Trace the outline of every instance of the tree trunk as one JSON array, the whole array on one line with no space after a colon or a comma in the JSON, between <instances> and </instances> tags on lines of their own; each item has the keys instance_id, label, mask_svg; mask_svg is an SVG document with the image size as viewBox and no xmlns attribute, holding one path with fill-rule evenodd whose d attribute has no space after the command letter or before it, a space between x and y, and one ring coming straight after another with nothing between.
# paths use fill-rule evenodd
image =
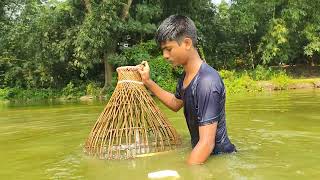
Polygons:
<instances>
[{"instance_id":1,"label":"tree trunk","mask_svg":"<svg viewBox=\"0 0 320 180\"><path fill-rule=\"evenodd\" d=\"M314 58L314 54L311 58L311 66L315 66Z\"/></svg>"},{"instance_id":2,"label":"tree trunk","mask_svg":"<svg viewBox=\"0 0 320 180\"><path fill-rule=\"evenodd\" d=\"M102 96L104 95L108 87L111 86L112 76L113 68L111 64L109 63L108 62L108 57L109 56L113 53L109 52L108 55L105 53L104 53L103 57L104 69L104 73L105 81L104 86L101 91L100 94Z\"/></svg>"},{"instance_id":3,"label":"tree trunk","mask_svg":"<svg viewBox=\"0 0 320 180\"><path fill-rule=\"evenodd\" d=\"M104 53L103 59L105 70L105 80L104 87L101 89L100 94L101 98L106 92L107 88L111 85L112 77L113 68L111 64L108 61L108 56L109 56L114 53L115 53L115 49L116 45L113 45L111 50L108 51L108 54ZM128 3L124 5L122 12L121 19L124 20L126 19L129 13L129 10L131 6L133 0L129 0L126 2ZM117 43L117 41L114 41L114 43ZM85 0L88 1L90 0Z\"/></svg>"},{"instance_id":4,"label":"tree trunk","mask_svg":"<svg viewBox=\"0 0 320 180\"><path fill-rule=\"evenodd\" d=\"M85 7L88 13L91 13L91 4L90 0L84 0Z\"/></svg>"},{"instance_id":5,"label":"tree trunk","mask_svg":"<svg viewBox=\"0 0 320 180\"><path fill-rule=\"evenodd\" d=\"M121 20L122 18L123 20L126 19L129 13L129 10L131 6L133 0L128 0L127 3L128 4L125 4L123 8Z\"/></svg>"},{"instance_id":6,"label":"tree trunk","mask_svg":"<svg viewBox=\"0 0 320 180\"><path fill-rule=\"evenodd\" d=\"M252 49L251 43L249 35L248 34L248 38L249 50L250 51L249 54L250 58L249 56L250 59L251 67L253 69L255 69L254 59L254 55Z\"/></svg>"},{"instance_id":7,"label":"tree trunk","mask_svg":"<svg viewBox=\"0 0 320 180\"><path fill-rule=\"evenodd\" d=\"M111 85L112 77L113 68L111 64L109 63L108 62L108 57L105 53L104 55L104 59L105 75L105 83L108 87L109 86ZM109 55L111 54L110 52Z\"/></svg>"}]
</instances>

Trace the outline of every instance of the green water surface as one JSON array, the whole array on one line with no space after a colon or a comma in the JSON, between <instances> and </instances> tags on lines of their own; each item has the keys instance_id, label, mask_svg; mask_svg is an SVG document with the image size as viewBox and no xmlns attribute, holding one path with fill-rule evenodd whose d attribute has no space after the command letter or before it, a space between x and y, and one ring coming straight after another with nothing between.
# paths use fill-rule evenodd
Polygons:
<instances>
[{"instance_id":1,"label":"green water surface","mask_svg":"<svg viewBox=\"0 0 320 180\"><path fill-rule=\"evenodd\" d=\"M320 179L320 90L309 90L307 91L291 91L261 94L257 95L241 95L228 97L226 107L228 132L231 140L236 145L239 152L231 155L212 156L203 166L188 166L185 162L187 157L191 150L188 131L185 122L182 111L176 113L169 110L161 104L158 104L182 137L184 142L177 150L159 155L128 160L112 161L95 159L87 156L83 153L83 144L98 116L103 110L105 103L76 103L58 104L52 103L30 104L0 104L0 179L90 179L147 179L148 173L163 170L176 170L182 179L300 179Z\"/></svg>"}]
</instances>

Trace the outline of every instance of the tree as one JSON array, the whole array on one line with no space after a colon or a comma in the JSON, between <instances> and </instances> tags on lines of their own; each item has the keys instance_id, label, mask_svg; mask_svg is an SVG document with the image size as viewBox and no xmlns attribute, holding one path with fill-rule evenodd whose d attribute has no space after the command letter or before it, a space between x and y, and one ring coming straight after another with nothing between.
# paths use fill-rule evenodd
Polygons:
<instances>
[{"instance_id":1,"label":"tree","mask_svg":"<svg viewBox=\"0 0 320 180\"><path fill-rule=\"evenodd\" d=\"M117 53L118 44L125 39L123 38L128 36L132 38L132 43L141 42L148 36L146 35L153 33L156 27L150 22L159 12L158 6L151 6L151 0L150 4L144 3L132 3L132 0L128 0L124 3L117 1L110 0L108 1L101 1L98 3L93 3L89 4L89 2L85 0L86 9L87 9L84 21L80 28L76 41L76 47L75 51L76 55L80 60L76 62L78 65L83 67L82 69L86 70L88 66L92 66L92 61L96 63L103 59L105 70L105 83L101 93L102 95L111 84L112 74L113 70L112 65L112 59ZM132 5L134 8L131 10Z\"/></svg>"}]
</instances>

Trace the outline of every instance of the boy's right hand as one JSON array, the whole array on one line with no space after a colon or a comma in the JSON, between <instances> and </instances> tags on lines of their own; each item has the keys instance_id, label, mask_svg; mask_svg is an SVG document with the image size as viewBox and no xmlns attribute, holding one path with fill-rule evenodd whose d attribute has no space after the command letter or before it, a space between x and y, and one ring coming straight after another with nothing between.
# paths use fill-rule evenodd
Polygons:
<instances>
[{"instance_id":1,"label":"boy's right hand","mask_svg":"<svg viewBox=\"0 0 320 180\"><path fill-rule=\"evenodd\" d=\"M147 82L150 81L150 68L147 61L143 61L142 63L141 61L140 67L142 67L138 69L139 74L140 73L142 80L142 82L146 85Z\"/></svg>"}]
</instances>

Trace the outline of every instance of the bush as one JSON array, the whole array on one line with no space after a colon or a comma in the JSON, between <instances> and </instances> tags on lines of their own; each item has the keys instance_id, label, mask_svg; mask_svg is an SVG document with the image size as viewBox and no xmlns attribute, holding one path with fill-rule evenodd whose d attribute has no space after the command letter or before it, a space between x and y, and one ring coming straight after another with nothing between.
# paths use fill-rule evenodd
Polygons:
<instances>
[{"instance_id":1,"label":"bush","mask_svg":"<svg viewBox=\"0 0 320 180\"><path fill-rule=\"evenodd\" d=\"M101 89L97 83L91 82L88 84L87 83L86 90L86 95L97 96L99 96L100 92Z\"/></svg>"},{"instance_id":2,"label":"bush","mask_svg":"<svg viewBox=\"0 0 320 180\"><path fill-rule=\"evenodd\" d=\"M82 89L79 87L75 87L73 83L71 82L69 82L66 87L65 86L62 90L62 95L68 98L72 98L79 97L84 95L84 90L80 90Z\"/></svg>"},{"instance_id":3,"label":"bush","mask_svg":"<svg viewBox=\"0 0 320 180\"><path fill-rule=\"evenodd\" d=\"M155 41L153 40L149 40L151 41L144 42L125 49L119 54L115 54L110 56L109 58L109 62L116 67L123 66L130 66L139 64L143 61L147 60L148 61L159 55L159 53L157 45Z\"/></svg>"},{"instance_id":4,"label":"bush","mask_svg":"<svg viewBox=\"0 0 320 180\"><path fill-rule=\"evenodd\" d=\"M236 77L235 71L224 70L220 70L222 71L219 71L219 73L222 79L232 81L230 80L234 80Z\"/></svg>"},{"instance_id":5,"label":"bush","mask_svg":"<svg viewBox=\"0 0 320 180\"><path fill-rule=\"evenodd\" d=\"M282 90L287 89L289 84L290 84L291 80L291 79L286 73L282 71L282 72L279 73L274 75L271 80L277 88L277 89Z\"/></svg>"},{"instance_id":6,"label":"bush","mask_svg":"<svg viewBox=\"0 0 320 180\"><path fill-rule=\"evenodd\" d=\"M0 89L0 100L8 100L10 95L9 94L9 88L3 88L5 89Z\"/></svg>"},{"instance_id":7,"label":"bush","mask_svg":"<svg viewBox=\"0 0 320 180\"><path fill-rule=\"evenodd\" d=\"M246 92L253 92L262 91L262 90L257 84L249 75L245 73L241 76L239 78L234 76L230 76L230 77L224 80L225 85L226 87L226 91L231 94L241 93Z\"/></svg>"},{"instance_id":8,"label":"bush","mask_svg":"<svg viewBox=\"0 0 320 180\"><path fill-rule=\"evenodd\" d=\"M175 71L170 64L163 59L162 56L158 56L158 57L149 61L151 77L152 81L153 80L160 86L164 89L171 92L174 92L176 88L177 80L174 75L174 71Z\"/></svg>"},{"instance_id":9,"label":"bush","mask_svg":"<svg viewBox=\"0 0 320 180\"><path fill-rule=\"evenodd\" d=\"M61 95L58 91L50 89L51 88L45 89L29 89L11 88L3 88L5 89L0 89L0 100L29 100L34 99L32 100L50 99L59 97Z\"/></svg>"},{"instance_id":10,"label":"bush","mask_svg":"<svg viewBox=\"0 0 320 180\"><path fill-rule=\"evenodd\" d=\"M258 65L254 70L249 73L249 74L252 78L252 79L257 81L262 80L270 80L274 74L275 72L269 67L270 68L266 68L260 65Z\"/></svg>"}]
</instances>

